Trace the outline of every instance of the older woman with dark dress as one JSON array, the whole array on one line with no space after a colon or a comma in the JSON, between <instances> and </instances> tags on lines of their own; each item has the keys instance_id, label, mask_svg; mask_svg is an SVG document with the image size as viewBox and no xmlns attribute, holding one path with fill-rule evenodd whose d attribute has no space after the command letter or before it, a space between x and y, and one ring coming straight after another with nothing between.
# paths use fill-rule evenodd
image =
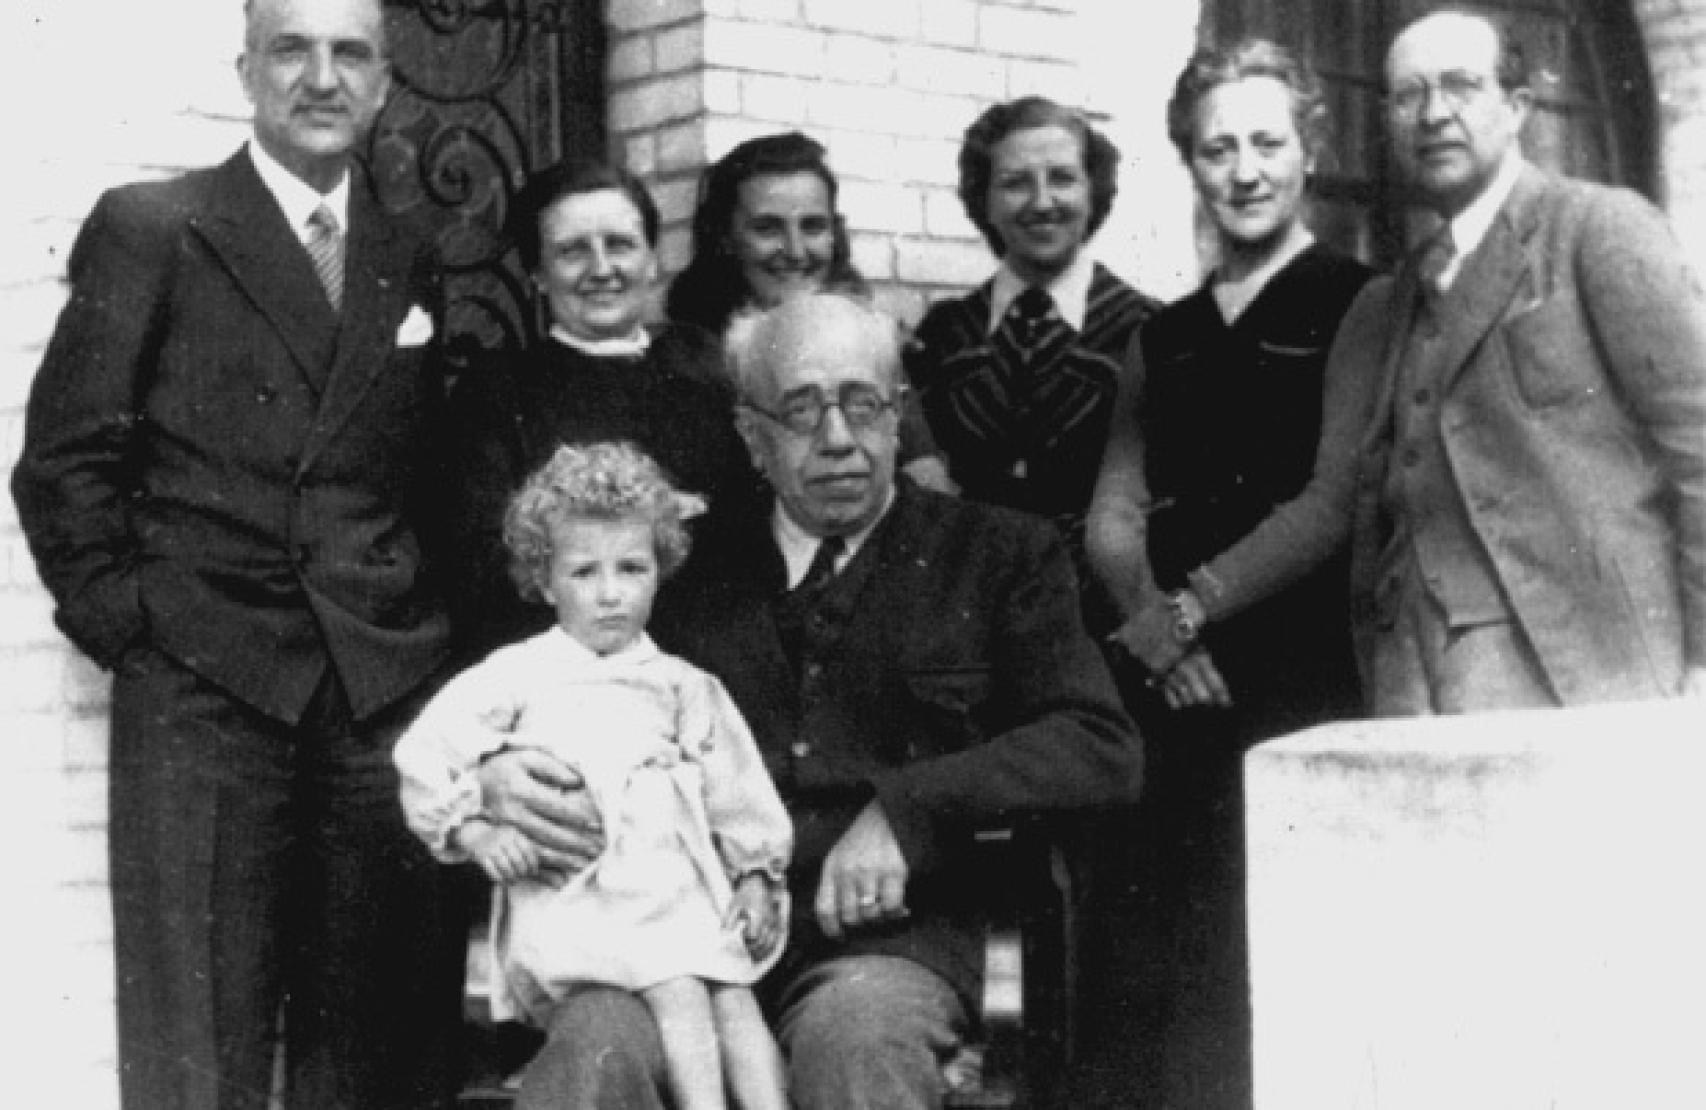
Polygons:
<instances>
[{"instance_id":1,"label":"older woman with dark dress","mask_svg":"<svg viewBox=\"0 0 1706 1110\"><path fill-rule=\"evenodd\" d=\"M938 303L923 318L908 349L907 366L933 435L963 495L1045 516L1057 522L1075 556L1084 586L1092 583L1084 556L1083 529L1116 399L1121 357L1137 327L1159 304L1130 287L1088 256L1086 244L1108 217L1117 189L1118 150L1079 113L1041 97L1028 97L991 107L967 129L959 157L959 195L968 215L1002 262L993 278L963 297ZM1108 605L1086 602L1091 630L1105 632L1110 625Z\"/></svg>"},{"instance_id":2,"label":"older woman with dark dress","mask_svg":"<svg viewBox=\"0 0 1706 1110\"><path fill-rule=\"evenodd\" d=\"M450 583L467 658L543 630L553 619L549 607L521 600L508 578L500 525L509 496L563 443L631 440L659 462L682 488L708 496L712 512L696 527L711 528L757 505L760 484L733 426L732 403L722 372L719 338L688 324L649 329L643 321L657 270L658 210L643 184L629 172L598 161L572 161L544 171L531 180L513 204L507 226L549 318L548 330L529 349L501 356L464 374L451 400L457 426L446 456L457 579Z\"/></svg>"},{"instance_id":3,"label":"older woman with dark dress","mask_svg":"<svg viewBox=\"0 0 1706 1110\"><path fill-rule=\"evenodd\" d=\"M1304 219L1307 182L1321 147L1324 111L1319 83L1286 49L1251 40L1198 52L1183 70L1168 109L1169 129L1215 231L1219 262L1200 289L1151 317L1133 343L1089 521L1088 552L1123 614L1112 640L1138 677L1126 690L1151 746L1153 772L1130 841L1133 930L1123 936L1125 983L1150 1006L1136 1035L1158 1068L1145 1084L1169 1107L1248 1107L1250 1099L1247 955L1243 913L1242 756L1251 744L1296 728L1356 714L1359 702L1349 643L1344 560L1356 430L1362 425L1354 393L1323 382L1328 352L1343 315L1372 272L1314 239Z\"/></svg>"}]
</instances>

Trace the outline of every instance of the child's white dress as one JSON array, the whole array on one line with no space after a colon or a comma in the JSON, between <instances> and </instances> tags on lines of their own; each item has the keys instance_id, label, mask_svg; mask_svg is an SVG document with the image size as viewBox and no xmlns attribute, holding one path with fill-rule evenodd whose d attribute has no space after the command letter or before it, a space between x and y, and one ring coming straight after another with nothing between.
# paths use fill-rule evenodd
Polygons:
<instances>
[{"instance_id":1,"label":"child's white dress","mask_svg":"<svg viewBox=\"0 0 1706 1110\"><path fill-rule=\"evenodd\" d=\"M767 871L780 883L791 846L791 825L746 724L718 679L643 639L621 653L600 657L555 627L531 639L498 650L448 683L401 738L393 755L401 775L401 798L410 826L444 862L464 860L446 844L449 832L480 810L480 791L474 772L481 757L505 747L535 747L549 752L580 771L599 809L607 845L598 860L560 890L532 882L495 887L493 914L494 1016L543 1020L573 984L593 982L637 990L680 976L749 985L774 963L781 946L761 965L751 960L738 929L721 927L731 901L731 879L752 870Z\"/></svg>"}]
</instances>

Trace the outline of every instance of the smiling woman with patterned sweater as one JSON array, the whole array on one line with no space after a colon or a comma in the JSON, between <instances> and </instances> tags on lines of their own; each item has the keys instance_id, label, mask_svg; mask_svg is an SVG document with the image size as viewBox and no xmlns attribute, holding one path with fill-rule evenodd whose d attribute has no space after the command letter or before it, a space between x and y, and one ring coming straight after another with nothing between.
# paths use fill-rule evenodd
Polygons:
<instances>
[{"instance_id":1,"label":"smiling woman with patterned sweater","mask_svg":"<svg viewBox=\"0 0 1706 1110\"><path fill-rule=\"evenodd\" d=\"M994 277L964 297L939 303L921 320L905 360L936 442L964 496L1042 515L1058 524L1079 567L1081 588L1093 583L1085 559L1083 529L1115 403L1121 357L1138 325L1159 306L1091 259L1083 248L1109 215L1116 191L1117 149L1078 112L1037 96L992 106L967 129L959 158L959 194L967 212L1002 262ZM1110 606L1085 598L1091 631L1107 632L1113 620Z\"/></svg>"}]
</instances>

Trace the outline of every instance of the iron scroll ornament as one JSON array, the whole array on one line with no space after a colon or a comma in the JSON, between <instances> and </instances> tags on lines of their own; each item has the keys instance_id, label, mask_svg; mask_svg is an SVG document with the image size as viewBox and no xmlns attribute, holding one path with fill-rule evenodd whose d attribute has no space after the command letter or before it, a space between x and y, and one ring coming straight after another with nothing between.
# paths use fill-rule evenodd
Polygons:
<instances>
[{"instance_id":1,"label":"iron scroll ornament","mask_svg":"<svg viewBox=\"0 0 1706 1110\"><path fill-rule=\"evenodd\" d=\"M602 103L588 103L603 67L597 7L568 0L384 0L392 62L392 89L370 138L367 159L376 193L387 210L435 239L443 268L448 349L454 362L465 367L480 352L521 346L536 332L537 317L528 280L501 231L510 205L532 171L561 159L569 147L587 142L587 119L595 112L600 126L593 131L601 145Z\"/></svg>"}]
</instances>

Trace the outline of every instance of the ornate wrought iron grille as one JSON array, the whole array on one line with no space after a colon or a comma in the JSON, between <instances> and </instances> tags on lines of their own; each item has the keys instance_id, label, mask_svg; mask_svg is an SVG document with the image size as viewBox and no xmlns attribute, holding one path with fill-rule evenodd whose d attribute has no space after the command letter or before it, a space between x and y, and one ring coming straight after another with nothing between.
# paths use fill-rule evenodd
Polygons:
<instances>
[{"instance_id":1,"label":"ornate wrought iron grille","mask_svg":"<svg viewBox=\"0 0 1706 1110\"><path fill-rule=\"evenodd\" d=\"M604 140L602 5L594 0L385 0L393 63L393 89L374 130L367 156L377 193L388 210L432 230L444 261L449 337L453 356L518 344L538 326L527 280L501 233L510 202L529 174L572 153L603 151Z\"/></svg>"}]
</instances>

